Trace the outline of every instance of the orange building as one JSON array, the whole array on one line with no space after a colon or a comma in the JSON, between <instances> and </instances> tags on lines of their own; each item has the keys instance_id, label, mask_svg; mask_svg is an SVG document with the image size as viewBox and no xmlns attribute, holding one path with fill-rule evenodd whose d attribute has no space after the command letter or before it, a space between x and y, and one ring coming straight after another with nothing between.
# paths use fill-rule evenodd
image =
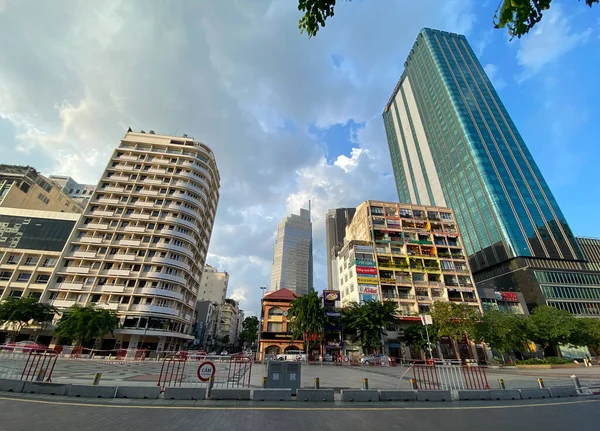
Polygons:
<instances>
[{"instance_id":1,"label":"orange building","mask_svg":"<svg viewBox=\"0 0 600 431\"><path fill-rule=\"evenodd\" d=\"M268 355L277 355L292 350L303 350L303 340L292 340L292 336L288 332L288 324L287 315L292 301L299 296L287 288L281 288L278 290L270 293L264 296L262 300L261 321L258 359L262 360Z\"/></svg>"}]
</instances>

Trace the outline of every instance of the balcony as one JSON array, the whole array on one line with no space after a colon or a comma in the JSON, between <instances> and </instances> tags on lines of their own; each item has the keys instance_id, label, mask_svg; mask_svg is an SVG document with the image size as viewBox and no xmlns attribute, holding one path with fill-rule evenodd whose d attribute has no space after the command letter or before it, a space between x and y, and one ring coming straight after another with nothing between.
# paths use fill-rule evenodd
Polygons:
<instances>
[{"instance_id":1,"label":"balcony","mask_svg":"<svg viewBox=\"0 0 600 431\"><path fill-rule=\"evenodd\" d=\"M91 267L87 266L69 266L65 268L65 271L70 274L88 274L90 271Z\"/></svg>"},{"instance_id":2,"label":"balcony","mask_svg":"<svg viewBox=\"0 0 600 431\"><path fill-rule=\"evenodd\" d=\"M158 179L146 179L142 181L142 183L147 184L157 185L161 185L163 184L162 180Z\"/></svg>"},{"instance_id":3,"label":"balcony","mask_svg":"<svg viewBox=\"0 0 600 431\"><path fill-rule=\"evenodd\" d=\"M83 289L83 283L72 283L64 282L66 283L61 283L57 286L59 291L60 290L73 290L78 291Z\"/></svg>"},{"instance_id":4,"label":"balcony","mask_svg":"<svg viewBox=\"0 0 600 431\"><path fill-rule=\"evenodd\" d=\"M127 216L128 217L133 219L137 219L146 220L150 219L150 214L146 214L134 213Z\"/></svg>"},{"instance_id":5,"label":"balcony","mask_svg":"<svg viewBox=\"0 0 600 431\"><path fill-rule=\"evenodd\" d=\"M163 306L154 305L146 304L140 304L131 306L131 311L143 312L148 313L167 314L172 316L179 317L180 311L174 308Z\"/></svg>"},{"instance_id":6,"label":"balcony","mask_svg":"<svg viewBox=\"0 0 600 431\"><path fill-rule=\"evenodd\" d=\"M135 260L136 256L135 254L115 254L111 256L113 259L118 260L131 261Z\"/></svg>"},{"instance_id":7,"label":"balcony","mask_svg":"<svg viewBox=\"0 0 600 431\"><path fill-rule=\"evenodd\" d=\"M59 308L67 308L71 307L76 304L76 301L74 300L57 300L59 299L52 301L51 304L52 305Z\"/></svg>"},{"instance_id":8,"label":"balcony","mask_svg":"<svg viewBox=\"0 0 600 431\"><path fill-rule=\"evenodd\" d=\"M101 287L101 292L112 293L123 293L125 290L125 285L104 285L102 286Z\"/></svg>"},{"instance_id":9,"label":"balcony","mask_svg":"<svg viewBox=\"0 0 600 431\"><path fill-rule=\"evenodd\" d=\"M151 208L155 205L153 201L138 201L134 203L133 206L138 207Z\"/></svg>"},{"instance_id":10,"label":"balcony","mask_svg":"<svg viewBox=\"0 0 600 431\"><path fill-rule=\"evenodd\" d=\"M113 198L101 198L96 201L101 204L115 205L119 203L119 199Z\"/></svg>"},{"instance_id":11,"label":"balcony","mask_svg":"<svg viewBox=\"0 0 600 431\"><path fill-rule=\"evenodd\" d=\"M131 272L130 270L126 269L110 269L106 271L107 275L112 276L129 276Z\"/></svg>"},{"instance_id":12,"label":"balcony","mask_svg":"<svg viewBox=\"0 0 600 431\"><path fill-rule=\"evenodd\" d=\"M191 267L186 263L182 261L161 257L152 257L149 261L168 264L172 266L175 266L191 271Z\"/></svg>"},{"instance_id":13,"label":"balcony","mask_svg":"<svg viewBox=\"0 0 600 431\"><path fill-rule=\"evenodd\" d=\"M132 226L128 226L124 228L125 231L132 232L143 232L145 231L145 227Z\"/></svg>"},{"instance_id":14,"label":"balcony","mask_svg":"<svg viewBox=\"0 0 600 431\"><path fill-rule=\"evenodd\" d=\"M85 236L75 240L75 242L78 241L82 243L99 244L101 244L103 240L103 238L101 237L93 237Z\"/></svg>"},{"instance_id":15,"label":"balcony","mask_svg":"<svg viewBox=\"0 0 600 431\"><path fill-rule=\"evenodd\" d=\"M158 196L159 194L159 190L147 190L145 189L135 193L140 195L153 196Z\"/></svg>"},{"instance_id":16,"label":"balcony","mask_svg":"<svg viewBox=\"0 0 600 431\"><path fill-rule=\"evenodd\" d=\"M92 214L94 216L102 217L109 216L113 216L114 212L112 211L107 211L95 210L97 211L93 211Z\"/></svg>"},{"instance_id":17,"label":"balcony","mask_svg":"<svg viewBox=\"0 0 600 431\"><path fill-rule=\"evenodd\" d=\"M105 187L101 190L108 192L124 192L124 187L108 186L109 187Z\"/></svg>"},{"instance_id":18,"label":"balcony","mask_svg":"<svg viewBox=\"0 0 600 431\"><path fill-rule=\"evenodd\" d=\"M117 302L99 302L95 304L96 306L97 307L102 309L109 310L117 311L119 307L119 303Z\"/></svg>"},{"instance_id":19,"label":"balcony","mask_svg":"<svg viewBox=\"0 0 600 431\"><path fill-rule=\"evenodd\" d=\"M185 278L175 275L152 271L153 272L148 272L147 271L146 276L154 278L164 279L170 281L176 282L185 286L186 282Z\"/></svg>"},{"instance_id":20,"label":"balcony","mask_svg":"<svg viewBox=\"0 0 600 431\"><path fill-rule=\"evenodd\" d=\"M167 297L176 299L182 301L183 299L183 295L182 293L170 290L155 288L151 288L145 287L141 289L141 293L146 295L157 296Z\"/></svg>"},{"instance_id":21,"label":"balcony","mask_svg":"<svg viewBox=\"0 0 600 431\"><path fill-rule=\"evenodd\" d=\"M139 246L141 242L139 241L141 240L121 240L117 243L121 246Z\"/></svg>"},{"instance_id":22,"label":"balcony","mask_svg":"<svg viewBox=\"0 0 600 431\"><path fill-rule=\"evenodd\" d=\"M129 177L120 175L114 175L109 178L108 179L108 180L115 181L129 181Z\"/></svg>"},{"instance_id":23,"label":"balcony","mask_svg":"<svg viewBox=\"0 0 600 431\"><path fill-rule=\"evenodd\" d=\"M409 294L400 294L402 295L398 295L397 298L400 302L414 302L415 298L415 295Z\"/></svg>"},{"instance_id":24,"label":"balcony","mask_svg":"<svg viewBox=\"0 0 600 431\"><path fill-rule=\"evenodd\" d=\"M90 223L82 227L90 229L99 230L108 229L109 225L108 224L94 223Z\"/></svg>"},{"instance_id":25,"label":"balcony","mask_svg":"<svg viewBox=\"0 0 600 431\"><path fill-rule=\"evenodd\" d=\"M96 253L96 252L76 251L72 253L73 258L74 257L81 258L95 258L97 254Z\"/></svg>"},{"instance_id":26,"label":"balcony","mask_svg":"<svg viewBox=\"0 0 600 431\"><path fill-rule=\"evenodd\" d=\"M418 295L417 298L418 301L423 302L430 302L432 301L430 297L428 296Z\"/></svg>"}]
</instances>

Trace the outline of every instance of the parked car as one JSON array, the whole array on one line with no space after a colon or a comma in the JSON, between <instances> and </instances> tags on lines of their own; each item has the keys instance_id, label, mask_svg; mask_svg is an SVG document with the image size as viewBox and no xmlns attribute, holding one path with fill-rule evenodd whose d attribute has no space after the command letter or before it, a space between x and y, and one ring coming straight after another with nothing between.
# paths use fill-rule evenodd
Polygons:
<instances>
[{"instance_id":1,"label":"parked car","mask_svg":"<svg viewBox=\"0 0 600 431\"><path fill-rule=\"evenodd\" d=\"M228 355L228 351L226 350L225 350L221 352L221 356L225 356Z\"/></svg>"},{"instance_id":2,"label":"parked car","mask_svg":"<svg viewBox=\"0 0 600 431\"><path fill-rule=\"evenodd\" d=\"M296 350L292 351L289 351L282 354L277 355L277 360L280 361L295 361L304 362L307 360L307 356L305 352L303 351Z\"/></svg>"},{"instance_id":3,"label":"parked car","mask_svg":"<svg viewBox=\"0 0 600 431\"><path fill-rule=\"evenodd\" d=\"M389 363L389 359L386 355L377 353L379 354L372 354L362 357L360 360L361 365L381 364L385 364Z\"/></svg>"},{"instance_id":4,"label":"parked car","mask_svg":"<svg viewBox=\"0 0 600 431\"><path fill-rule=\"evenodd\" d=\"M320 361L325 362L332 362L333 360L333 359L332 355L328 354L326 354L324 355L319 357Z\"/></svg>"}]
</instances>

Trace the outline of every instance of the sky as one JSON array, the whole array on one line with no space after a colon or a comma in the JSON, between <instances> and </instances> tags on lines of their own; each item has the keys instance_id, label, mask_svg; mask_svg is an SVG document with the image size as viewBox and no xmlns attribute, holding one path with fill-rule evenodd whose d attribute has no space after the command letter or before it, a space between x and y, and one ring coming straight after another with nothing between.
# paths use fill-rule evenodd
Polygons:
<instances>
[{"instance_id":1,"label":"sky","mask_svg":"<svg viewBox=\"0 0 600 431\"><path fill-rule=\"evenodd\" d=\"M171 135L187 134L213 148L221 176L221 195L207 262L230 273L229 293L249 315L259 310L261 291L270 278L276 228L281 219L312 201L313 217L315 288L324 290L326 282L324 216L329 208L356 206L367 199L398 201L381 114L403 70L403 64L421 28L429 27L465 34L496 87L556 197L576 235L600 237L600 194L596 173L600 159L599 126L593 115L600 107L600 7L590 9L576 0L554 0L543 21L525 38L510 41L505 30L494 30L492 20L498 1L454 0L370 0L339 2L335 15L314 39L298 32L299 13L296 0L134 0L78 1L0 0L0 154L2 163L29 164L45 174L68 174L80 182L95 184L127 128Z\"/></svg>"}]
</instances>

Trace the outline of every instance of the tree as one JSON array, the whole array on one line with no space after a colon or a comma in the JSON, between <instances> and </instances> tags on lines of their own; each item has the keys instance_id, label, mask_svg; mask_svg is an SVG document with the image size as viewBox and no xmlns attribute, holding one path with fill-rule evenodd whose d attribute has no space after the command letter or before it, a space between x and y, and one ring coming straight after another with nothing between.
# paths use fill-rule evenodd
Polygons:
<instances>
[{"instance_id":1,"label":"tree","mask_svg":"<svg viewBox=\"0 0 600 431\"><path fill-rule=\"evenodd\" d=\"M358 339L364 348L369 352L378 349L382 346L382 338L386 335L385 328L392 324L397 323L397 319L398 307L395 301L387 300L383 302L377 301L370 301L359 304L355 302L351 303L349 307L342 310L342 322L344 329L348 329L356 331Z\"/></svg>"},{"instance_id":2,"label":"tree","mask_svg":"<svg viewBox=\"0 0 600 431\"><path fill-rule=\"evenodd\" d=\"M22 298L10 297L0 303L0 323L8 323L12 324L16 327L15 336L19 334L23 327L28 324L40 324L44 326L51 322L57 312L56 308L48 304L40 303L38 299L31 297Z\"/></svg>"},{"instance_id":3,"label":"tree","mask_svg":"<svg viewBox=\"0 0 600 431\"><path fill-rule=\"evenodd\" d=\"M435 327L431 324L427 330L424 325L416 324L401 330L402 334L400 338L403 343L413 349L413 351L418 352L425 350L427 347L427 335L429 335L430 343L434 343L437 339L437 332Z\"/></svg>"},{"instance_id":4,"label":"tree","mask_svg":"<svg viewBox=\"0 0 600 431\"><path fill-rule=\"evenodd\" d=\"M308 353L308 342L309 338L316 338L320 340L326 326L328 319L321 300L318 296L317 292L314 291L308 294L303 295L293 300L288 311L288 329L292 334L293 340L304 340L305 349Z\"/></svg>"},{"instance_id":5,"label":"tree","mask_svg":"<svg viewBox=\"0 0 600 431\"><path fill-rule=\"evenodd\" d=\"M503 0L498 7L494 19L494 24L495 28L507 28L509 34L511 38L517 37L518 38L528 33L535 25L541 21L544 12L550 8L552 0ZM600 0L585 0L585 2L590 8Z\"/></svg>"},{"instance_id":6,"label":"tree","mask_svg":"<svg viewBox=\"0 0 600 431\"><path fill-rule=\"evenodd\" d=\"M477 325L477 336L492 348L500 352L504 360L504 354L510 354L514 351L521 351L527 342L527 318L523 315L495 310L492 310L485 313Z\"/></svg>"},{"instance_id":7,"label":"tree","mask_svg":"<svg viewBox=\"0 0 600 431\"><path fill-rule=\"evenodd\" d=\"M459 340L466 336L470 338L474 336L477 322L481 319L481 314L476 308L466 304L450 302L435 302L431 310L431 314L433 323L436 327L439 336L446 336L455 340Z\"/></svg>"},{"instance_id":8,"label":"tree","mask_svg":"<svg viewBox=\"0 0 600 431\"><path fill-rule=\"evenodd\" d=\"M259 322L257 316L249 316L244 319L242 323L242 330L239 336L240 341L242 344L246 342L248 346L252 346L257 341L258 331Z\"/></svg>"},{"instance_id":9,"label":"tree","mask_svg":"<svg viewBox=\"0 0 600 431\"><path fill-rule=\"evenodd\" d=\"M543 12L549 9L551 4L552 0L501 0L494 17L493 23L495 28L507 28L509 34L512 38L516 37L519 38L530 31L543 18ZM304 13L299 22L299 28L302 34L305 30L309 37L315 37L321 27L325 27L326 20L334 15L336 0L299 0L298 9ZM599 2L600 0L585 0L585 3L590 7Z\"/></svg>"},{"instance_id":10,"label":"tree","mask_svg":"<svg viewBox=\"0 0 600 431\"><path fill-rule=\"evenodd\" d=\"M76 345L80 345L113 333L119 326L119 318L113 311L95 307L92 305L84 307L75 305L64 312L56 327L55 334L60 337L75 341Z\"/></svg>"},{"instance_id":11,"label":"tree","mask_svg":"<svg viewBox=\"0 0 600 431\"><path fill-rule=\"evenodd\" d=\"M575 346L588 346L594 353L596 357L600 352L600 320L595 318L577 318L575 321L575 328L571 335L569 343Z\"/></svg>"},{"instance_id":12,"label":"tree","mask_svg":"<svg viewBox=\"0 0 600 431\"><path fill-rule=\"evenodd\" d=\"M228 335L224 335L222 339L222 345L224 346L228 346L230 342L230 336Z\"/></svg>"},{"instance_id":13,"label":"tree","mask_svg":"<svg viewBox=\"0 0 600 431\"><path fill-rule=\"evenodd\" d=\"M535 308L528 319L528 334L530 339L536 343L542 345L545 353L551 347L560 357L560 353L557 348L559 344L566 344L570 342L577 329L576 318L569 312L545 305L540 305Z\"/></svg>"}]
</instances>

